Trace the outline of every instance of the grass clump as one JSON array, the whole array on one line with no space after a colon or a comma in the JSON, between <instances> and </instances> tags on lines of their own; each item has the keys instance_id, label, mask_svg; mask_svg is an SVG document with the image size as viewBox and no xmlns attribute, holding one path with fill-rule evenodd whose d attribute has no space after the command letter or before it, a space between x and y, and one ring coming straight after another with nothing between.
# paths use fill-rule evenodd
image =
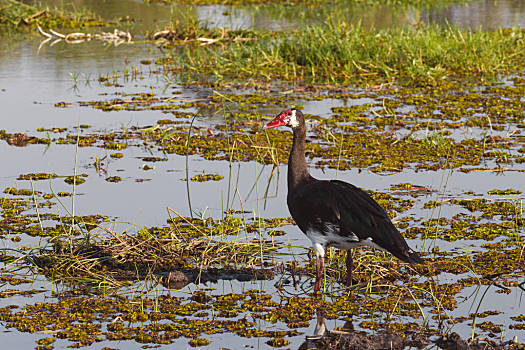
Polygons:
<instances>
[{"instance_id":1,"label":"grass clump","mask_svg":"<svg viewBox=\"0 0 525 350\"><path fill-rule=\"evenodd\" d=\"M153 34L151 38L155 40L165 40L177 44L185 44L194 43L203 46L219 43L227 43L235 42L239 43L276 36L276 32L245 29L233 30L226 28L211 27L201 25L200 21L189 14L183 19L173 20L164 30Z\"/></svg>"},{"instance_id":2,"label":"grass clump","mask_svg":"<svg viewBox=\"0 0 525 350\"><path fill-rule=\"evenodd\" d=\"M43 270L44 274L56 280L81 282L97 284L101 283L114 287L122 286L124 282L149 279L157 279L164 275L167 280L189 283L199 279L216 279L220 271L226 271L235 278L246 278L246 272L261 266L261 246L264 254L264 263L270 264L270 257L277 247L268 243L254 240L240 240L229 242L214 239L195 225L182 222L177 222L162 232L169 235L158 235L155 229L142 229L134 236L123 234L100 234L97 230L90 232L91 238L88 242L83 237L67 242L58 238L53 240L49 249L42 249L27 258L37 267ZM251 276L255 276L259 273L255 271Z\"/></svg>"},{"instance_id":3,"label":"grass clump","mask_svg":"<svg viewBox=\"0 0 525 350\"><path fill-rule=\"evenodd\" d=\"M216 77L233 76L258 80L273 80L304 81L318 83L361 83L378 82L393 78L436 82L442 79L468 76L475 77L492 77L498 74L522 71L525 66L525 35L522 29L500 29L492 31L472 30L435 26L411 28L393 28L381 30L367 30L358 25L352 25L342 22L330 23L325 26L315 26L293 33L281 33L275 39L235 42L225 45L195 49L186 48L185 54L177 57L179 66L202 73L202 69Z\"/></svg>"},{"instance_id":4,"label":"grass clump","mask_svg":"<svg viewBox=\"0 0 525 350\"><path fill-rule=\"evenodd\" d=\"M84 11L75 12L53 9L36 7L28 5L16 0L0 0L0 28L4 27L8 29L21 30L28 29L36 29L37 25L48 28L82 28L98 26L106 26L110 24L101 18L91 13Z\"/></svg>"}]
</instances>

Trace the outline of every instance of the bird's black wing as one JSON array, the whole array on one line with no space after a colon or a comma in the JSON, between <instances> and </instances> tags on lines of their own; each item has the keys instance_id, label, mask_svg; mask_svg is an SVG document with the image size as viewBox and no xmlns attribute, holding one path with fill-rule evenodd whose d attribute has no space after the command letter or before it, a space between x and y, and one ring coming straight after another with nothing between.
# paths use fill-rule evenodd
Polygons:
<instances>
[{"instance_id":1,"label":"bird's black wing","mask_svg":"<svg viewBox=\"0 0 525 350\"><path fill-rule=\"evenodd\" d=\"M410 249L402 236L392 223L384 209L371 197L364 190L343 181L333 180L331 181L317 181L304 186L294 194L292 199L295 203L295 207L303 221L308 220L313 224L321 222L330 224L338 227L342 236L348 236L355 235L361 240L369 239L374 243L391 253L403 261L414 262L420 262L420 258ZM308 223L297 223L304 230L302 226Z\"/></svg>"},{"instance_id":2,"label":"bird's black wing","mask_svg":"<svg viewBox=\"0 0 525 350\"><path fill-rule=\"evenodd\" d=\"M297 224L305 234L308 229L314 228L322 233L328 226L340 232L340 213L338 209L331 200L330 188L326 186L327 181L316 181L299 188L295 190L292 194L288 193L288 206L293 217Z\"/></svg>"}]
</instances>

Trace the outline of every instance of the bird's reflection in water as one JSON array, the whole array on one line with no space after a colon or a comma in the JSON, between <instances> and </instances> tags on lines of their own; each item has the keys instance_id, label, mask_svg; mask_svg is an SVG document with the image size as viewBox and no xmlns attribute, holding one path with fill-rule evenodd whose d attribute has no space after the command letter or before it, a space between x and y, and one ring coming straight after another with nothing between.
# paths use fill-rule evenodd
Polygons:
<instances>
[{"instance_id":1,"label":"bird's reflection in water","mask_svg":"<svg viewBox=\"0 0 525 350\"><path fill-rule=\"evenodd\" d=\"M326 328L324 316L325 312L324 309L319 308L318 310L317 308L316 326L314 330L314 334L311 336L307 336L306 339L309 340L317 340L322 338L326 331Z\"/></svg>"},{"instance_id":2,"label":"bird's reflection in water","mask_svg":"<svg viewBox=\"0 0 525 350\"><path fill-rule=\"evenodd\" d=\"M330 339L323 339L330 335L347 335L352 333L354 329L353 325L351 321L346 321L344 325L337 330L327 331L325 320L325 312L323 308L318 308L316 314L317 314L316 321L316 325L313 334L306 336L306 341L298 348L301 350L307 350L322 349L326 348L330 343Z\"/></svg>"},{"instance_id":3,"label":"bird's reflection in water","mask_svg":"<svg viewBox=\"0 0 525 350\"><path fill-rule=\"evenodd\" d=\"M299 348L299 350L309 350L320 349L318 342L322 339L326 332L326 328L324 316L324 310L320 308L317 309L316 326L313 335L307 335L305 341Z\"/></svg>"},{"instance_id":4,"label":"bird's reflection in water","mask_svg":"<svg viewBox=\"0 0 525 350\"><path fill-rule=\"evenodd\" d=\"M325 311L321 308L317 309L316 325L313 335L306 336L305 342L299 348L299 350L336 349L355 350L382 349L387 350L413 348L421 348L429 343L422 340L406 339L397 335L388 333L387 332L374 334L369 334L363 331L355 331L351 321L346 321L343 326L332 330L328 330L325 323Z\"/></svg>"}]
</instances>

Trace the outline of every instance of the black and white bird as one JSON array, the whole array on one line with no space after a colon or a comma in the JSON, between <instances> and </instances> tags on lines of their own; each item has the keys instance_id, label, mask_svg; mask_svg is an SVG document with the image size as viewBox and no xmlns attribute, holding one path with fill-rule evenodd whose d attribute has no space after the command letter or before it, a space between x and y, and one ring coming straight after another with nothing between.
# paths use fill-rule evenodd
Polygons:
<instances>
[{"instance_id":1,"label":"black and white bird","mask_svg":"<svg viewBox=\"0 0 525 350\"><path fill-rule=\"evenodd\" d=\"M384 209L364 191L354 185L338 180L319 180L312 177L307 168L305 157L306 127L304 115L300 110L292 108L283 111L263 128L265 129L288 125L293 130L293 143L288 162L288 187L287 202L289 210L296 223L312 242L316 257L316 279L314 291L319 293L324 267L324 258L327 248L331 246L341 249L347 250L346 264L347 268L346 283L352 285L352 256L350 250L355 247L362 246L368 246L389 252L404 262L413 263L423 263L422 259L408 245L400 233L392 223Z\"/></svg>"}]
</instances>

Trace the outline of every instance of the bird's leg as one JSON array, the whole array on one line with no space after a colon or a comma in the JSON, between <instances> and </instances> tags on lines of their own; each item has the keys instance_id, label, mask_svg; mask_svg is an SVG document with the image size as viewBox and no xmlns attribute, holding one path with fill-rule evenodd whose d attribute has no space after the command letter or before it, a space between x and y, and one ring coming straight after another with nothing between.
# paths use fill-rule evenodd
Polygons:
<instances>
[{"instance_id":1,"label":"bird's leg","mask_svg":"<svg viewBox=\"0 0 525 350\"><path fill-rule=\"evenodd\" d=\"M307 341L312 340L314 341L322 338L326 332L326 328L325 321L324 317L325 313L324 309L320 308L319 307L316 311L316 324L314 332L312 336L306 336ZM313 346L309 346L308 349L317 349L317 346L311 347Z\"/></svg>"},{"instance_id":2,"label":"bird's leg","mask_svg":"<svg viewBox=\"0 0 525 350\"><path fill-rule=\"evenodd\" d=\"M347 250L346 261L346 266L347 270L346 281L347 286L352 286L353 282L353 263L352 254L351 250Z\"/></svg>"},{"instance_id":3,"label":"bird's leg","mask_svg":"<svg viewBox=\"0 0 525 350\"><path fill-rule=\"evenodd\" d=\"M314 332L314 336L316 336L320 338L325 334L326 330L325 320L324 318L325 312L324 310L319 308L316 312L316 326Z\"/></svg>"},{"instance_id":4,"label":"bird's leg","mask_svg":"<svg viewBox=\"0 0 525 350\"><path fill-rule=\"evenodd\" d=\"M317 293L321 290L320 289L322 281L324 266L324 256L318 256L316 262L316 280L314 288L314 292Z\"/></svg>"}]
</instances>

